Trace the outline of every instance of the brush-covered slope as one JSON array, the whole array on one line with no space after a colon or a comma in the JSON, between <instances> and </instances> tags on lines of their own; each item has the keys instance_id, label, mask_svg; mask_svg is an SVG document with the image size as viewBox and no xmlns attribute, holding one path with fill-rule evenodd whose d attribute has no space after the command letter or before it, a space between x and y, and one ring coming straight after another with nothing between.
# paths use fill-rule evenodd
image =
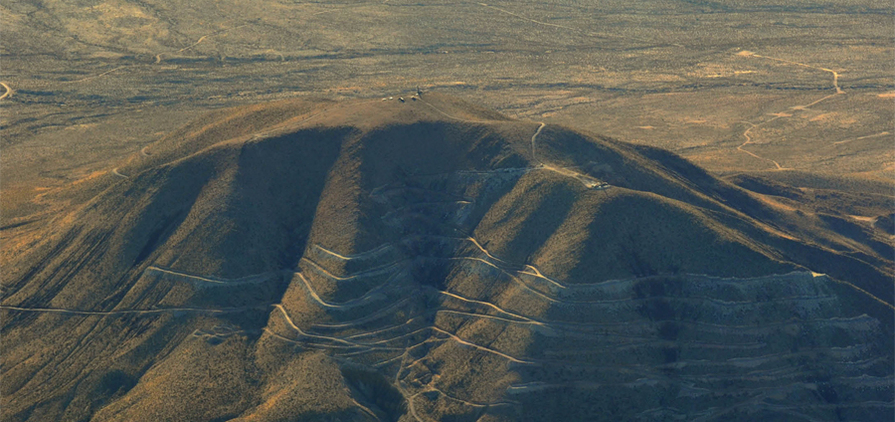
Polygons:
<instances>
[{"instance_id":1,"label":"brush-covered slope","mask_svg":"<svg viewBox=\"0 0 895 422\"><path fill-rule=\"evenodd\" d=\"M8 421L69 420L123 421L450 420L891 420L893 413L892 260L881 246L841 236L817 216L796 213L712 176L672 154L539 123L514 121L449 97L428 94L412 101L283 102L215 112L151 145L105 175L40 198L65 205L53 218L6 224L2 308L2 413Z\"/></svg>"}]
</instances>

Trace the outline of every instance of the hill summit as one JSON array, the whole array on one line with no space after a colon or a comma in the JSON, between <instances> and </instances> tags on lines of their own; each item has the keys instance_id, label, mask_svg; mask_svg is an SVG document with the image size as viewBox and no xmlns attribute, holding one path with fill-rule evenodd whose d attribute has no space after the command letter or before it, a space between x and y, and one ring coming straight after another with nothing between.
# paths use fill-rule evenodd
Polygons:
<instances>
[{"instance_id":1,"label":"hill summit","mask_svg":"<svg viewBox=\"0 0 895 422\"><path fill-rule=\"evenodd\" d=\"M336 102L293 100L218 111L173 132L106 173L43 197L62 205L51 217L8 224L3 276L3 420L209 420L268 421L303 420L759 420L880 420L893 417L892 263L889 244L846 236L839 224L779 206L762 195L720 180L672 153L543 123L517 121L452 97L426 93L421 97Z\"/></svg>"}]
</instances>

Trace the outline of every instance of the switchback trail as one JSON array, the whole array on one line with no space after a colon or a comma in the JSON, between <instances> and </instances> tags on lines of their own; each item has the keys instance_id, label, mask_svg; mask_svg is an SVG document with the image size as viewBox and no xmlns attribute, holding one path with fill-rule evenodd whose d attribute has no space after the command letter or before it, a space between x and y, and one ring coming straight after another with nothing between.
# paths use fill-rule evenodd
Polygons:
<instances>
[{"instance_id":1,"label":"switchback trail","mask_svg":"<svg viewBox=\"0 0 895 422\"><path fill-rule=\"evenodd\" d=\"M325 308L346 310L361 306L371 301L377 299L371 291L369 291L360 298L341 303L331 303L324 300L319 296L302 273L298 272L294 275L298 277L306 288L311 298L320 305Z\"/></svg>"},{"instance_id":2,"label":"switchback trail","mask_svg":"<svg viewBox=\"0 0 895 422\"><path fill-rule=\"evenodd\" d=\"M421 328L411 333L392 339L364 343L350 340L346 338L308 333L297 326L280 303L272 305L281 313L289 327L301 336L306 338L326 341L342 345L336 347L343 347L368 349L373 350L386 350L405 351L409 348L399 347L386 347L381 345L402 337L428 330L444 335L455 342L463 346L471 347L484 352L496 355L515 363L522 364L536 364L536 362L517 358L491 348L468 341L459 337L455 334L433 325ZM275 337L289 341L296 341L277 335ZM270 333L277 334L267 329L264 330Z\"/></svg>"}]
</instances>

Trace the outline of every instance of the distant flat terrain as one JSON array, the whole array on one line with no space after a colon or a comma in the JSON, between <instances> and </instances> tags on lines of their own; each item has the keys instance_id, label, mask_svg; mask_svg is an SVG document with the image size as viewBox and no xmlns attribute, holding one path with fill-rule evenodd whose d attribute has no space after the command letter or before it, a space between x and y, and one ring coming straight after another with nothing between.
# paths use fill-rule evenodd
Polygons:
<instances>
[{"instance_id":1,"label":"distant flat terrain","mask_svg":"<svg viewBox=\"0 0 895 422\"><path fill-rule=\"evenodd\" d=\"M207 109L304 95L369 98L404 95L418 88L456 94L487 105L513 117L561 123L629 141L671 149L716 172L730 172L793 169L892 180L895 102L891 24L895 10L889 1L788 1L784 3L716 1L487 2L404 2L400 0L341 2L243 1L229 2L93 1L76 3L50 0L39 3L12 2L0 6L4 35L0 124L3 129L3 189L14 188L12 195L34 195L33 189L79 179L108 166L107 159L133 152Z\"/></svg>"}]
</instances>

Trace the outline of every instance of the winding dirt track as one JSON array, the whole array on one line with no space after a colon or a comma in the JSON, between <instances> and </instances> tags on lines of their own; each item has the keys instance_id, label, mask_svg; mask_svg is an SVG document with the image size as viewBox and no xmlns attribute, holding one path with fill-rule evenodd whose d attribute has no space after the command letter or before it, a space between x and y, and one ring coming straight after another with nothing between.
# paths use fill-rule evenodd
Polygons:
<instances>
[{"instance_id":1,"label":"winding dirt track","mask_svg":"<svg viewBox=\"0 0 895 422\"><path fill-rule=\"evenodd\" d=\"M746 139L741 145L737 146L737 150L752 156L758 159L771 162L776 166L777 170L783 170L786 168L783 167L775 160L760 156L754 153L743 148L745 146L753 143L752 139L748 132L757 127L762 123L756 124L749 122L745 121L741 123L745 123L751 126L744 131L743 135ZM774 120L777 118L775 118L763 123L767 123Z\"/></svg>"},{"instance_id":2,"label":"winding dirt track","mask_svg":"<svg viewBox=\"0 0 895 422\"><path fill-rule=\"evenodd\" d=\"M323 275L337 281L347 281L371 277L388 273L399 264L407 260L402 260L390 263L385 265L360 272L344 277L333 274L317 263L306 257L302 257L301 260L308 263L316 270Z\"/></svg>"},{"instance_id":3,"label":"winding dirt track","mask_svg":"<svg viewBox=\"0 0 895 422\"><path fill-rule=\"evenodd\" d=\"M250 284L256 284L268 281L284 272L270 272L257 274L235 279L227 279L210 276L202 276L188 273L168 268L164 268L152 265L144 269L144 274L154 272L174 277L181 280L185 280L189 282L193 282L199 285L232 286Z\"/></svg>"},{"instance_id":4,"label":"winding dirt track","mask_svg":"<svg viewBox=\"0 0 895 422\"><path fill-rule=\"evenodd\" d=\"M513 362L521 364L533 365L537 363L533 361L519 359L503 353L462 339L452 333L434 326L431 328L437 332L441 333L448 336L459 344L467 346L499 356Z\"/></svg>"},{"instance_id":5,"label":"winding dirt track","mask_svg":"<svg viewBox=\"0 0 895 422\"><path fill-rule=\"evenodd\" d=\"M177 51L179 53L189 50L195 47L207 39L207 38L226 33L233 30L243 27L248 26L248 24L243 24L235 27L223 29L200 37L197 41L192 44ZM166 53L160 53L155 56L156 61L154 62L157 64L161 63L162 59L161 56ZM282 54L279 55L282 57Z\"/></svg>"},{"instance_id":6,"label":"winding dirt track","mask_svg":"<svg viewBox=\"0 0 895 422\"><path fill-rule=\"evenodd\" d=\"M419 393L431 392L435 392L451 400L471 407L484 408L509 405L511 406L518 405L518 402L504 401L500 401L492 403L485 403L473 402L455 397L448 394L434 386L430 385L426 387L427 388Z\"/></svg>"},{"instance_id":7,"label":"winding dirt track","mask_svg":"<svg viewBox=\"0 0 895 422\"><path fill-rule=\"evenodd\" d=\"M80 83L99 78L109 74L113 73L131 66L120 66L110 70L96 75L88 76L84 78L72 81L66 81L60 83L64 84L69 84Z\"/></svg>"},{"instance_id":8,"label":"winding dirt track","mask_svg":"<svg viewBox=\"0 0 895 422\"><path fill-rule=\"evenodd\" d=\"M788 64L831 73L833 76L833 85L836 91L836 94L845 94L838 84L839 74L831 69L817 66L814 66L798 62L761 55L747 51L743 51L737 55L756 57Z\"/></svg>"},{"instance_id":9,"label":"winding dirt track","mask_svg":"<svg viewBox=\"0 0 895 422\"><path fill-rule=\"evenodd\" d=\"M362 297L341 303L331 303L323 300L312 287L307 279L300 273L294 274L302 281L308 292L315 302L326 308L333 309L345 310L361 306L371 301L377 299L375 289L372 289L362 296Z\"/></svg>"},{"instance_id":10,"label":"winding dirt track","mask_svg":"<svg viewBox=\"0 0 895 422\"><path fill-rule=\"evenodd\" d=\"M559 167L547 164L537 159L536 152L536 140L546 125L544 122L535 122L540 124L531 138L531 148L532 160L540 164L529 170L548 170L564 176L576 179L589 189L601 190L608 189L610 185L599 181L588 175L580 173L565 167ZM447 117L458 121L476 123L484 123L480 121L469 120L457 117L446 112L420 98L422 102L437 112Z\"/></svg>"},{"instance_id":11,"label":"winding dirt track","mask_svg":"<svg viewBox=\"0 0 895 422\"><path fill-rule=\"evenodd\" d=\"M288 325L301 336L306 338L326 341L339 344L344 346L335 346L335 348L358 348L374 350L382 350L405 351L409 348L401 347L389 347L381 345L428 330L445 335L452 340L461 345L469 347L502 357L512 362L523 364L538 364L533 361L523 360L484 346L465 340L452 333L434 325L427 326L406 334L389 339L366 343L359 342L348 340L346 338L309 333L296 326L281 304L272 305L280 311ZM266 328L265 331L279 338L287 340L291 342L296 342L295 340L289 339L275 333Z\"/></svg>"},{"instance_id":12,"label":"winding dirt track","mask_svg":"<svg viewBox=\"0 0 895 422\"><path fill-rule=\"evenodd\" d=\"M289 326L301 336L311 339L323 340L347 346L391 350L396 349L391 347L382 347L382 345L425 330L431 330L446 336L459 344L499 356L516 363L523 364L535 364L535 362L517 358L496 350L465 340L450 332L433 325L390 339L369 343L363 343L339 337L316 334L312 334L296 326L282 304L275 304L274 307L280 311ZM324 301L314 290L310 284L300 272L295 275L302 281L311 298L323 307L331 309L341 309L353 307L369 301L372 297L369 292L362 297L342 304L334 304ZM442 291L441 294L463 301L487 306L512 317L530 321L535 324L539 323L504 310L493 304L487 302L463 298L452 293ZM332 255L345 256L333 253ZM277 339L283 336L276 335ZM326 250L320 246L320 250ZM397 350L405 350L404 347Z\"/></svg>"},{"instance_id":13,"label":"winding dirt track","mask_svg":"<svg viewBox=\"0 0 895 422\"><path fill-rule=\"evenodd\" d=\"M480 6L498 11L499 12L533 23L544 26L553 27L579 33L586 36L598 38L635 41L648 44L656 44L655 41L651 40L613 34L591 32L576 28L537 20L518 14L508 10L484 3L478 3ZM673 43L666 44L684 48L684 45Z\"/></svg>"},{"instance_id":14,"label":"winding dirt track","mask_svg":"<svg viewBox=\"0 0 895 422\"><path fill-rule=\"evenodd\" d=\"M833 142L833 146L834 145L842 144L858 140L861 140L873 138L889 135L892 134L888 131L884 131L879 133L857 137L835 142Z\"/></svg>"},{"instance_id":15,"label":"winding dirt track","mask_svg":"<svg viewBox=\"0 0 895 422\"><path fill-rule=\"evenodd\" d=\"M419 97L420 102L421 102L434 110L439 113L451 119L458 121L470 123L486 123L486 121L465 119L448 113L425 100L421 97Z\"/></svg>"},{"instance_id":16,"label":"winding dirt track","mask_svg":"<svg viewBox=\"0 0 895 422\"><path fill-rule=\"evenodd\" d=\"M402 385L400 378L401 373L406 369L405 365L409 350L401 354L401 361L399 365L399 368L395 375L394 384L397 388L402 396L405 397L408 405L408 409L411 415L418 422L423 422L415 410L414 400L421 392L411 395L409 395Z\"/></svg>"},{"instance_id":17,"label":"winding dirt track","mask_svg":"<svg viewBox=\"0 0 895 422\"><path fill-rule=\"evenodd\" d=\"M387 249L393 247L393 245L389 243L385 243L375 248L364 252L348 255L343 255L323 247L316 243L313 247L327 254L346 261L365 258L371 256L375 256Z\"/></svg>"},{"instance_id":18,"label":"winding dirt track","mask_svg":"<svg viewBox=\"0 0 895 422\"><path fill-rule=\"evenodd\" d=\"M497 356L515 364L530 365L559 364L575 367L604 368L608 366L587 364L560 359L524 359L460 337L455 333L440 327L433 322L405 333L398 331L412 322L416 325L428 319L418 314L404 323L371 330L362 330L349 335L331 335L321 334L322 325L314 325L304 330L297 326L281 303L239 308L206 309L185 307L181 308L105 311L85 311L69 309L0 306L0 310L85 315L159 314L168 312L223 313L238 312L250 309L273 307L277 309L283 320L296 334L288 336L276 333L271 326L262 330L272 338L311 349L328 350L335 356L345 358L376 352L400 354L378 362L377 367L400 359L399 368L395 376L395 385L407 400L409 413L417 420L424 420L414 407L415 399L426 392L433 392L461 405L477 408L517 404L510 401L486 402L470 401L451 396L438 388L433 382L419 389L403 383L401 375L424 358L408 363L409 352L423 345L435 342L445 342ZM539 321L509 311L487 301L468 298L446 291L436 291L440 296L497 312L498 316L457 309L438 309L434 313L461 317L486 319L497 322L526 325L547 335L558 335L557 330L582 338L604 337L608 335L629 337L630 341L608 346L623 354L627 349L651 345L665 345L664 341L632 334L630 321L580 324L556 321ZM514 267L512 271L542 280L562 289L576 289L625 282L631 280L611 280L583 286L567 285L544 276L536 267L528 265L514 265L493 255L473 237L453 239L471 243L483 257L453 257L486 264L505 271L499 266ZM353 255L343 255L315 244L310 249L344 261L368 258L377 258L392 245L384 244L373 249ZM388 313L401 308L401 304L410 298L406 298L353 322L344 322L333 328L351 328L371 319L375 314ZM221 283L225 280L209 276L193 275L151 266L150 270L210 283ZM510 386L508 394L521 394L555 386L550 384L523 384ZM796 354L768 354L749 358L742 364L763 363L789 358ZM747 349L754 348L756 343L739 344L717 343L701 343L689 347ZM375 267L339 277L344 280L389 269L395 264L377 265L376 261L371 263ZM324 307L344 308L345 304L326 304L316 293L300 273L296 273L308 289L308 295ZM655 373L643 368L634 367L622 369L626 373L647 377L656 377ZM718 302L720 306L738 306L745 302L727 301L709 298L688 298L702 302ZM761 282L764 278L748 279L713 279L714 283L735 283L739 285L752 281ZM582 325L617 326L621 328L598 333L590 329L583 329ZM792 296L783 300L818 300L820 296ZM433 336L422 341L414 340L413 336L428 332ZM590 388L590 384L573 383L561 385L576 388ZM843 322L836 318L819 320L834 324ZM732 327L721 324L717 329L726 330ZM714 324L692 323L694 325L710 327ZM811 273L815 277L824 277L823 273ZM358 302L363 302L370 296L366 294ZM617 300L593 302L606 304ZM761 325L754 327L765 329L770 327ZM790 320L778 324L792 324ZM754 377L763 372L753 372ZM543 299L551 299L539 293Z\"/></svg>"},{"instance_id":19,"label":"winding dirt track","mask_svg":"<svg viewBox=\"0 0 895 422\"><path fill-rule=\"evenodd\" d=\"M123 174L119 172L117 167L112 169L112 173L116 176L126 179L129 179L129 176Z\"/></svg>"},{"instance_id":20,"label":"winding dirt track","mask_svg":"<svg viewBox=\"0 0 895 422\"><path fill-rule=\"evenodd\" d=\"M539 135L543 129L547 125L543 122L538 122L539 126L531 138L531 148L532 160L544 165L541 161L537 159L536 152L536 140Z\"/></svg>"},{"instance_id":21,"label":"winding dirt track","mask_svg":"<svg viewBox=\"0 0 895 422\"><path fill-rule=\"evenodd\" d=\"M151 271L159 272L165 274L192 279L197 281L215 284L229 284L224 280L215 278L211 278L193 275L185 273L163 268L154 266L150 266L146 268L146 272Z\"/></svg>"},{"instance_id":22,"label":"winding dirt track","mask_svg":"<svg viewBox=\"0 0 895 422\"><path fill-rule=\"evenodd\" d=\"M531 140L532 160L538 162L541 169L551 171L564 176L572 178L580 182L586 187L590 189L601 190L608 189L610 185L599 181L590 176L565 167L558 167L545 163L537 158L536 153L536 140L546 125L544 122L536 122L540 124L533 135L532 134Z\"/></svg>"},{"instance_id":23,"label":"winding dirt track","mask_svg":"<svg viewBox=\"0 0 895 422\"><path fill-rule=\"evenodd\" d=\"M439 294L462 301L462 302L473 303L493 309L501 313L517 319L519 321L536 325L543 325L543 323L531 319L522 315L505 310L494 304L489 302L475 299L466 298L450 292L444 291L438 291Z\"/></svg>"},{"instance_id":24,"label":"winding dirt track","mask_svg":"<svg viewBox=\"0 0 895 422\"><path fill-rule=\"evenodd\" d=\"M832 73L833 77L832 85L836 92L804 105L798 105L790 107L790 110L803 111L828 99L845 93L838 84L839 73L831 69L783 59L761 55L757 54L753 52L744 50L736 54L739 56L760 58L790 65ZM774 113L775 117L763 122L755 123L743 121L750 126L743 132L744 142L736 148L739 151L747 154L755 158L773 163L777 170L785 170L789 169L782 166L775 160L760 156L743 148L747 145L754 144L753 139L749 133L754 129L760 126L774 121L778 119L793 116L790 114L782 113Z\"/></svg>"},{"instance_id":25,"label":"winding dirt track","mask_svg":"<svg viewBox=\"0 0 895 422\"><path fill-rule=\"evenodd\" d=\"M2 82L0 82L0 86L2 86L5 90L5 92L1 95L0 96L0 100L4 99L8 97L12 94L12 90L6 83Z\"/></svg>"},{"instance_id":26,"label":"winding dirt track","mask_svg":"<svg viewBox=\"0 0 895 422\"><path fill-rule=\"evenodd\" d=\"M338 337L318 335L310 334L304 331L296 325L285 309L281 304L274 304L273 307L280 311L288 325L300 335L304 337L318 339L354 347L363 347L360 343L349 341Z\"/></svg>"},{"instance_id":27,"label":"winding dirt track","mask_svg":"<svg viewBox=\"0 0 895 422\"><path fill-rule=\"evenodd\" d=\"M612 303L616 300L602 301L568 301L531 288L525 281L500 266L516 266L493 255L473 237L455 239L472 242L487 258L497 262L490 262L486 259L471 257L454 257L450 260L462 260L484 264L499 270L524 289L547 301L552 302L592 304ZM506 321L545 326L564 323L554 321L538 321L506 310L492 303L475 299L466 298L447 291L440 290L436 293L467 303L481 305L508 316L512 319ZM590 284L581 284L570 286L543 275L536 267L529 265L524 265L518 273L546 281L553 287L563 290L572 288L583 289L612 284L622 283L632 281L628 279L611 280ZM752 302L735 302L715 300L707 298L691 298L692 300L714 302L727 306L738 306ZM844 283L830 278L835 282L848 285L892 309L892 305L849 283ZM384 244L369 251L354 256L365 256L388 248L391 244ZM348 259L349 258L326 249L319 245L315 245L319 250ZM812 298L806 297L788 297L780 300L807 300ZM826 277L826 275L812 272L812 277ZM727 279L719 279L714 282L727 283ZM689 274L698 277L708 277L700 274ZM680 298L667 297L671 299L684 300ZM743 283L740 279L736 283ZM497 316L495 319L504 319ZM311 290L310 285L305 285ZM486 318L491 317L485 314Z\"/></svg>"}]
</instances>

